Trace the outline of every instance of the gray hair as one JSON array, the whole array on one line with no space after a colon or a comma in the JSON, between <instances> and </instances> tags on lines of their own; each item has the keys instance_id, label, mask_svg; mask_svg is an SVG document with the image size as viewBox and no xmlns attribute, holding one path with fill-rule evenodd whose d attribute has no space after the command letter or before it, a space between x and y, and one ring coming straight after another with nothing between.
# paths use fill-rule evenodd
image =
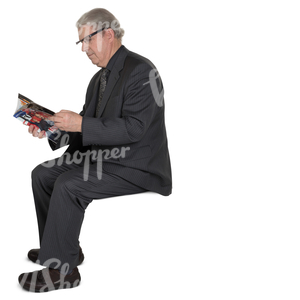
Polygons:
<instances>
[{"instance_id":1,"label":"gray hair","mask_svg":"<svg viewBox=\"0 0 300 300\"><path fill-rule=\"evenodd\" d=\"M76 26L78 30L84 25L93 26L94 30L98 30L102 28L111 28L114 32L116 38L121 41L124 34L124 29L121 28L120 25L119 21L116 19L114 15L107 10L102 8L96 8L83 14L78 21L77 20Z\"/></svg>"}]
</instances>

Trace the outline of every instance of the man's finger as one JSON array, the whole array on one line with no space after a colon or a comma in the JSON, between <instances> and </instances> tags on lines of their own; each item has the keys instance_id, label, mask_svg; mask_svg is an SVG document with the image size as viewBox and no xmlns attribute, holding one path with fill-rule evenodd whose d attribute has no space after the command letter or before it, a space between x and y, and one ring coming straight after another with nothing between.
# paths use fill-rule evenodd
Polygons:
<instances>
[{"instance_id":1,"label":"man's finger","mask_svg":"<svg viewBox=\"0 0 300 300\"><path fill-rule=\"evenodd\" d=\"M32 134L34 127L33 125L30 125L28 129L28 131L31 135Z\"/></svg>"},{"instance_id":2,"label":"man's finger","mask_svg":"<svg viewBox=\"0 0 300 300\"><path fill-rule=\"evenodd\" d=\"M62 118L62 116L61 115L57 115L60 113L56 114L53 116L49 117L49 120L55 122L56 123L57 122L61 122Z\"/></svg>"},{"instance_id":3,"label":"man's finger","mask_svg":"<svg viewBox=\"0 0 300 300\"><path fill-rule=\"evenodd\" d=\"M38 129L36 126L33 131L34 138L35 137L39 136L38 135Z\"/></svg>"},{"instance_id":4,"label":"man's finger","mask_svg":"<svg viewBox=\"0 0 300 300\"><path fill-rule=\"evenodd\" d=\"M35 126L32 125L33 129L32 127L32 134L34 135L36 131L37 130Z\"/></svg>"},{"instance_id":5,"label":"man's finger","mask_svg":"<svg viewBox=\"0 0 300 300\"><path fill-rule=\"evenodd\" d=\"M44 138L46 136L45 131L41 131L40 133L39 131L38 138L40 139Z\"/></svg>"}]
</instances>

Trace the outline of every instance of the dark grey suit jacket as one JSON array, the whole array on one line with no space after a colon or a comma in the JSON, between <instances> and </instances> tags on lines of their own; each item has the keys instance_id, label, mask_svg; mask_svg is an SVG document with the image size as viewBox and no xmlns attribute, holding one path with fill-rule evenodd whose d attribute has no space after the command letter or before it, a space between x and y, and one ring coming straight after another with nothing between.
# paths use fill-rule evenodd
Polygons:
<instances>
[{"instance_id":1,"label":"dark grey suit jacket","mask_svg":"<svg viewBox=\"0 0 300 300\"><path fill-rule=\"evenodd\" d=\"M149 81L149 76L155 66L147 59L122 47L110 73L108 82L103 97L98 118L94 117L96 107L98 99L99 81L99 71L92 78L87 90L85 103L81 114L83 118L81 133L70 133L69 147L66 152L71 154L78 150L83 152L89 149L100 150L127 147L125 157L107 159L103 157L102 164L103 170L117 175L145 189L165 195L171 194L172 186L171 170L164 116L164 103L155 101L153 90ZM160 78L156 78L157 91L161 92L163 88ZM59 142L55 145L50 143L53 150L60 148L61 144Z\"/></svg>"}]
</instances>

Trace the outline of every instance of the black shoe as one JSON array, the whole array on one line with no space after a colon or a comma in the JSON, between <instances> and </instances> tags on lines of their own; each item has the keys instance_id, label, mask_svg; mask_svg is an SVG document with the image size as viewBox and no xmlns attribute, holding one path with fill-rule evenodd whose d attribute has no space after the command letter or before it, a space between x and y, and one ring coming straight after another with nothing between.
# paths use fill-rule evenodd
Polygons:
<instances>
[{"instance_id":1,"label":"black shoe","mask_svg":"<svg viewBox=\"0 0 300 300\"><path fill-rule=\"evenodd\" d=\"M32 262L36 263L37 259L38 259L39 251L41 249L33 249L28 252L28 257ZM79 261L78 265L79 265L83 262L84 258L84 255L82 251L81 247L78 248L80 248L79 253Z\"/></svg>"},{"instance_id":2,"label":"black shoe","mask_svg":"<svg viewBox=\"0 0 300 300\"><path fill-rule=\"evenodd\" d=\"M68 275L61 274L58 270L46 268L41 270L28 273L24 273L19 276L18 280L23 289L33 292L46 292L59 289L71 288L76 287L80 284L81 278L80 274L77 267Z\"/></svg>"}]
</instances>

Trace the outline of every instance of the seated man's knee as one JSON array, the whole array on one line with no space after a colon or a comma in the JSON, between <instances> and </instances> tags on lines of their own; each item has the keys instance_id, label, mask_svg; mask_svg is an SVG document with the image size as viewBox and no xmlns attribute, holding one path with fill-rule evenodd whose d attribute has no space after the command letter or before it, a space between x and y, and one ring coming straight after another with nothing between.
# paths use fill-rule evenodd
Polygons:
<instances>
[{"instance_id":1,"label":"seated man's knee","mask_svg":"<svg viewBox=\"0 0 300 300\"><path fill-rule=\"evenodd\" d=\"M45 163L43 163L37 166L33 169L31 174L32 182L43 182L44 180L46 183L51 175L51 174L49 171L49 169ZM47 161L46 163L48 163Z\"/></svg>"},{"instance_id":2,"label":"seated man's knee","mask_svg":"<svg viewBox=\"0 0 300 300\"><path fill-rule=\"evenodd\" d=\"M31 175L32 180L35 181L41 178L42 170L41 171L42 167L43 166L39 165L37 166L32 170Z\"/></svg>"}]
</instances>

